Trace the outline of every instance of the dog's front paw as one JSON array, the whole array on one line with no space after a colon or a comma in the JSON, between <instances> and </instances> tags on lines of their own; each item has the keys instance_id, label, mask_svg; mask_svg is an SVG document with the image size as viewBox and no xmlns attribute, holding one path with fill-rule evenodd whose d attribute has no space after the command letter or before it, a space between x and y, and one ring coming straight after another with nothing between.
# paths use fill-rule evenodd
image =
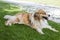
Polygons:
<instances>
[{"instance_id":1,"label":"dog's front paw","mask_svg":"<svg viewBox=\"0 0 60 40\"><path fill-rule=\"evenodd\" d=\"M44 34L44 32L42 31L38 32L41 34Z\"/></svg>"},{"instance_id":2,"label":"dog's front paw","mask_svg":"<svg viewBox=\"0 0 60 40\"><path fill-rule=\"evenodd\" d=\"M44 33L41 29L37 29L37 30L40 34L44 34Z\"/></svg>"},{"instance_id":3,"label":"dog's front paw","mask_svg":"<svg viewBox=\"0 0 60 40\"><path fill-rule=\"evenodd\" d=\"M59 31L55 29L54 31L56 32L60 32Z\"/></svg>"}]
</instances>

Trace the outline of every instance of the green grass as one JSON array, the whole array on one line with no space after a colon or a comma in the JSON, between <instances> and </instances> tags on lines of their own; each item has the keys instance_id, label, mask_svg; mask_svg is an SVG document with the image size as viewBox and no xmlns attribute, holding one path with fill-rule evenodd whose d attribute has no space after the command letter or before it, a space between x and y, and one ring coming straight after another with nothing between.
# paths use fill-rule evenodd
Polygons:
<instances>
[{"instance_id":1,"label":"green grass","mask_svg":"<svg viewBox=\"0 0 60 40\"><path fill-rule=\"evenodd\" d=\"M11 14L9 15L13 15L17 13L18 12L20 11L4 11L6 10L4 9L12 10L10 8L12 7L13 9L14 10L18 9L18 8L14 6L14 7L11 6L11 4L3 3L5 2L0 2L0 40L60 40L60 24L54 23L56 22L48 21L51 26L59 31L58 33L52 31L48 29L43 29L43 32L46 34L42 35L40 34L35 30L26 25L20 24L22 25L18 24L10 26L5 26L4 22L6 21L3 17L5 16L3 15ZM22 12L21 10L20 12Z\"/></svg>"}]
</instances>

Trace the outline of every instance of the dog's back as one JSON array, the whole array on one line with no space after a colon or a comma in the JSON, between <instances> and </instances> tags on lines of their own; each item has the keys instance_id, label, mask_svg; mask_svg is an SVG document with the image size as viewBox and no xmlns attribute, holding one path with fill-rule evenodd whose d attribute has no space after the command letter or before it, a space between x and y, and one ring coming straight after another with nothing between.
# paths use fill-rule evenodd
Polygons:
<instances>
[{"instance_id":1,"label":"dog's back","mask_svg":"<svg viewBox=\"0 0 60 40\"><path fill-rule=\"evenodd\" d=\"M18 14L16 15L20 21L21 22L24 24L30 25L31 23L30 19L29 19L31 14L29 13L20 13L22 14Z\"/></svg>"}]
</instances>

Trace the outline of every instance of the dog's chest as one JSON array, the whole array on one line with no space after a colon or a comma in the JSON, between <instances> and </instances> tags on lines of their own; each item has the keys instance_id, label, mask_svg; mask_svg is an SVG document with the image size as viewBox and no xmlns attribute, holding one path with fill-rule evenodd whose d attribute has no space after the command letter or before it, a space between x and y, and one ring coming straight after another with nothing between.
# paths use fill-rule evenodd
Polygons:
<instances>
[{"instance_id":1,"label":"dog's chest","mask_svg":"<svg viewBox=\"0 0 60 40\"><path fill-rule=\"evenodd\" d=\"M49 26L47 20L41 20L41 24L42 28L45 28Z\"/></svg>"}]
</instances>

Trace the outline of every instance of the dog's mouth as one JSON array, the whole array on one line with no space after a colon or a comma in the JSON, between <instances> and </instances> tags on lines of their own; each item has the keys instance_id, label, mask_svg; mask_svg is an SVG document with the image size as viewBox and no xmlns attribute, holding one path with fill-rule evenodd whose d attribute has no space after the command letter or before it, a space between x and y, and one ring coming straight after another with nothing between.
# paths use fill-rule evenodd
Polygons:
<instances>
[{"instance_id":1,"label":"dog's mouth","mask_svg":"<svg viewBox=\"0 0 60 40\"><path fill-rule=\"evenodd\" d=\"M48 20L48 17L45 17L43 16L44 19Z\"/></svg>"}]
</instances>

